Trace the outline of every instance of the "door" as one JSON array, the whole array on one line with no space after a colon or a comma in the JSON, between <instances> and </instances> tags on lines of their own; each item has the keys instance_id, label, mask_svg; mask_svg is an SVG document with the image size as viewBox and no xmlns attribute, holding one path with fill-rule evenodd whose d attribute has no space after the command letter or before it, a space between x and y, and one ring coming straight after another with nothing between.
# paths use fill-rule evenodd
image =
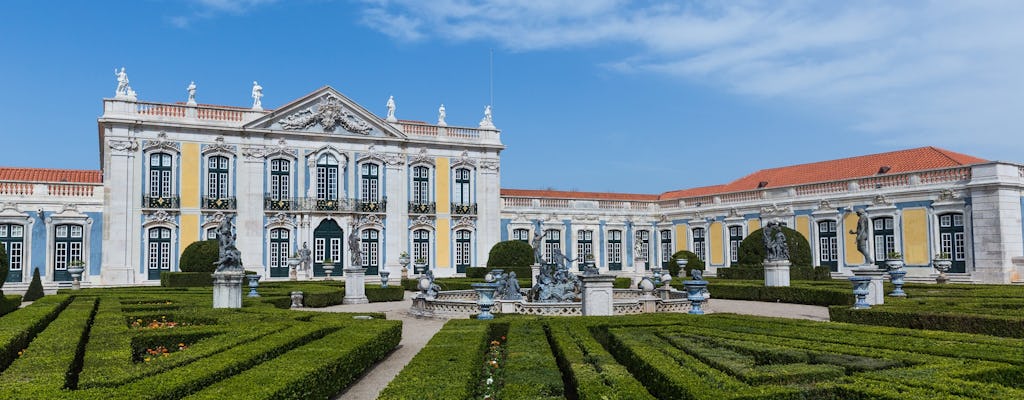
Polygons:
<instances>
[{"instance_id":1,"label":"door","mask_svg":"<svg viewBox=\"0 0 1024 400\"><path fill-rule=\"evenodd\" d=\"M282 228L276 228L270 230L270 243L269 268L271 277L288 277L289 273L289 267L287 263L287 259L290 254L290 234L289 230Z\"/></svg>"},{"instance_id":2,"label":"door","mask_svg":"<svg viewBox=\"0 0 1024 400\"><path fill-rule=\"evenodd\" d=\"M8 256L9 268L9 273L5 282L22 282L23 278L23 257L24 235L24 226L15 224L0 224L0 243Z\"/></svg>"},{"instance_id":3,"label":"door","mask_svg":"<svg viewBox=\"0 0 1024 400\"><path fill-rule=\"evenodd\" d=\"M610 230L608 233L608 242L607 246L608 260L608 269L611 271L622 271L622 231L618 230Z\"/></svg>"},{"instance_id":4,"label":"door","mask_svg":"<svg viewBox=\"0 0 1024 400\"><path fill-rule=\"evenodd\" d=\"M314 276L326 276L323 266L323 261L328 259L333 261L335 270L332 272L332 276L341 276L341 271L343 267L343 254L342 250L343 236L343 231L334 219L328 219L321 222L314 231L314 257L313 268Z\"/></svg>"},{"instance_id":5,"label":"door","mask_svg":"<svg viewBox=\"0 0 1024 400\"><path fill-rule=\"evenodd\" d=\"M150 280L159 280L161 272L170 271L170 257L171 233L170 229L158 227L149 229L148 238L149 242L148 249L147 269L148 273L147 278Z\"/></svg>"}]
</instances>

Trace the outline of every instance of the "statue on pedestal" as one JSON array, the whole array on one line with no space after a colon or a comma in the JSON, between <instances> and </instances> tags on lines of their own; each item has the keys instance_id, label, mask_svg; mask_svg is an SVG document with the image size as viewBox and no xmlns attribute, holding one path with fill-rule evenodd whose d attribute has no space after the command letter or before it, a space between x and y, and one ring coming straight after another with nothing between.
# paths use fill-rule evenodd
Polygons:
<instances>
[{"instance_id":1,"label":"statue on pedestal","mask_svg":"<svg viewBox=\"0 0 1024 400\"><path fill-rule=\"evenodd\" d=\"M490 105L486 105L484 112L484 117L481 121L479 125L480 128L495 128L495 125L493 123L493 119L491 107Z\"/></svg>"},{"instance_id":2,"label":"statue on pedestal","mask_svg":"<svg viewBox=\"0 0 1024 400\"><path fill-rule=\"evenodd\" d=\"M115 91L115 98L120 98L135 99L136 95L134 91L130 86L128 77L125 68L122 66L119 72L115 67L115 75L117 78L118 85Z\"/></svg>"},{"instance_id":3,"label":"statue on pedestal","mask_svg":"<svg viewBox=\"0 0 1024 400\"><path fill-rule=\"evenodd\" d=\"M225 215L217 229L219 245L219 259L216 263L217 267L215 273L227 272L244 271L242 264L240 253L235 244L235 235L232 231L232 225L231 221L233 217Z\"/></svg>"},{"instance_id":4,"label":"statue on pedestal","mask_svg":"<svg viewBox=\"0 0 1024 400\"><path fill-rule=\"evenodd\" d=\"M303 246L298 252L300 260L299 268L305 272L307 277L309 277L309 272L312 264L311 251L308 247L308 242L303 242Z\"/></svg>"},{"instance_id":5,"label":"statue on pedestal","mask_svg":"<svg viewBox=\"0 0 1024 400\"><path fill-rule=\"evenodd\" d=\"M187 88L188 96L187 104L190 105L195 105L197 104L195 98L196 90L196 86L193 80L191 82Z\"/></svg>"},{"instance_id":6,"label":"statue on pedestal","mask_svg":"<svg viewBox=\"0 0 1024 400\"><path fill-rule=\"evenodd\" d=\"M444 104L442 103L439 108L438 113L438 120L437 125L442 126L447 126L446 119L446 110Z\"/></svg>"},{"instance_id":7,"label":"statue on pedestal","mask_svg":"<svg viewBox=\"0 0 1024 400\"><path fill-rule=\"evenodd\" d=\"M531 241L531 245L534 251L535 259L535 265L544 265L542 246L542 240L545 235L546 237L546 232L542 233L537 233L535 232Z\"/></svg>"},{"instance_id":8,"label":"statue on pedestal","mask_svg":"<svg viewBox=\"0 0 1024 400\"><path fill-rule=\"evenodd\" d=\"M396 119L395 113L396 105L393 96L389 96L386 105L387 111L386 120L389 122L397 122L397 117Z\"/></svg>"},{"instance_id":9,"label":"statue on pedestal","mask_svg":"<svg viewBox=\"0 0 1024 400\"><path fill-rule=\"evenodd\" d=\"M874 261L869 249L870 221L866 214L862 209L855 212L858 216L857 226L856 230L851 230L849 234L855 234L856 236L857 249L863 256L866 264L873 264Z\"/></svg>"},{"instance_id":10,"label":"statue on pedestal","mask_svg":"<svg viewBox=\"0 0 1024 400\"><path fill-rule=\"evenodd\" d=\"M353 226L348 237L348 242L350 257L351 265L354 269L362 266L362 252L360 244L360 240L359 235L356 228Z\"/></svg>"},{"instance_id":11,"label":"statue on pedestal","mask_svg":"<svg viewBox=\"0 0 1024 400\"><path fill-rule=\"evenodd\" d=\"M253 103L252 108L254 110L263 110L261 103L261 99L263 96L262 92L263 88L255 80L253 83L252 91L251 95L253 99Z\"/></svg>"},{"instance_id":12,"label":"statue on pedestal","mask_svg":"<svg viewBox=\"0 0 1024 400\"><path fill-rule=\"evenodd\" d=\"M780 223L776 221L771 221L762 229L763 241L766 251L766 261L789 261L789 254L788 245Z\"/></svg>"}]
</instances>

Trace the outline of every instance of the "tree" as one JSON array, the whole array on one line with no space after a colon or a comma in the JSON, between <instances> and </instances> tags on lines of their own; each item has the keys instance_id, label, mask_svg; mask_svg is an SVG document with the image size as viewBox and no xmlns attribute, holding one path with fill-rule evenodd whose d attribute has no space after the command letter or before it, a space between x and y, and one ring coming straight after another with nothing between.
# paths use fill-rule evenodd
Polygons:
<instances>
[{"instance_id":1,"label":"tree","mask_svg":"<svg viewBox=\"0 0 1024 400\"><path fill-rule=\"evenodd\" d=\"M33 269L33 277L27 291L23 297L23 301L35 301L44 296L44 292L43 287L41 283L40 273L38 268Z\"/></svg>"},{"instance_id":2,"label":"tree","mask_svg":"<svg viewBox=\"0 0 1024 400\"><path fill-rule=\"evenodd\" d=\"M517 240L510 240L497 243L492 248L489 253L487 267L524 267L532 265L534 261L534 255L532 247L528 243Z\"/></svg>"},{"instance_id":3,"label":"tree","mask_svg":"<svg viewBox=\"0 0 1024 400\"><path fill-rule=\"evenodd\" d=\"M215 264L219 259L219 243L215 238L208 240L194 242L185 248L179 260L179 270L183 272L213 272L217 269Z\"/></svg>"}]
</instances>

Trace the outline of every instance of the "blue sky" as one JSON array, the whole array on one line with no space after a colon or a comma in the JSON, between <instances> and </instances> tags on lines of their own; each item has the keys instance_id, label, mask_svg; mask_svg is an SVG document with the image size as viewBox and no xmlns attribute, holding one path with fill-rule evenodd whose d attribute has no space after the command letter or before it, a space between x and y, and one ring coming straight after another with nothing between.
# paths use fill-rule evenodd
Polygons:
<instances>
[{"instance_id":1,"label":"blue sky","mask_svg":"<svg viewBox=\"0 0 1024 400\"><path fill-rule=\"evenodd\" d=\"M502 187L652 193L728 182L757 169L929 145L998 160L1023 162L1024 78L1024 1L818 1L672 1L350 0L173 0L39 2L6 1L0 32L0 112L5 166L99 168L96 118L116 85L113 69L124 65L141 100L166 102L185 101L188 82L197 82L199 103L249 106L251 82L257 79L264 88L264 107L273 108L328 84L382 116L388 95L396 96L398 118L434 122L439 103L446 104L449 124L476 126L489 99L489 55L493 51L494 122L503 132Z\"/></svg>"}]
</instances>

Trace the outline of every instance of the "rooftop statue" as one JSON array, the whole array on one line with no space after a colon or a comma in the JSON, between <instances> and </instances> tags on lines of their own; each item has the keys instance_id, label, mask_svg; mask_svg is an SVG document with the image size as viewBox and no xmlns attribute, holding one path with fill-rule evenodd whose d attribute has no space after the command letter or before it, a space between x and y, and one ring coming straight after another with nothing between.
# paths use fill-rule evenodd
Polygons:
<instances>
[{"instance_id":1,"label":"rooftop statue","mask_svg":"<svg viewBox=\"0 0 1024 400\"><path fill-rule=\"evenodd\" d=\"M252 109L255 110L263 110L261 103L261 99L263 96L263 92L262 94L263 88L255 81L253 82L252 93L253 102Z\"/></svg>"},{"instance_id":2,"label":"rooftop statue","mask_svg":"<svg viewBox=\"0 0 1024 400\"><path fill-rule=\"evenodd\" d=\"M196 86L193 80L187 87L188 97L187 104L192 105L196 105L195 95L196 93Z\"/></svg>"},{"instance_id":3,"label":"rooftop statue","mask_svg":"<svg viewBox=\"0 0 1024 400\"><path fill-rule=\"evenodd\" d=\"M444 104L442 103L439 108L438 111L438 120L437 125L442 126L447 126L446 119L446 110Z\"/></svg>"},{"instance_id":4,"label":"rooftop statue","mask_svg":"<svg viewBox=\"0 0 1024 400\"><path fill-rule=\"evenodd\" d=\"M397 122L397 117L396 119L395 113L396 105L393 96L389 96L386 104L387 112L386 120L389 122Z\"/></svg>"}]
</instances>

